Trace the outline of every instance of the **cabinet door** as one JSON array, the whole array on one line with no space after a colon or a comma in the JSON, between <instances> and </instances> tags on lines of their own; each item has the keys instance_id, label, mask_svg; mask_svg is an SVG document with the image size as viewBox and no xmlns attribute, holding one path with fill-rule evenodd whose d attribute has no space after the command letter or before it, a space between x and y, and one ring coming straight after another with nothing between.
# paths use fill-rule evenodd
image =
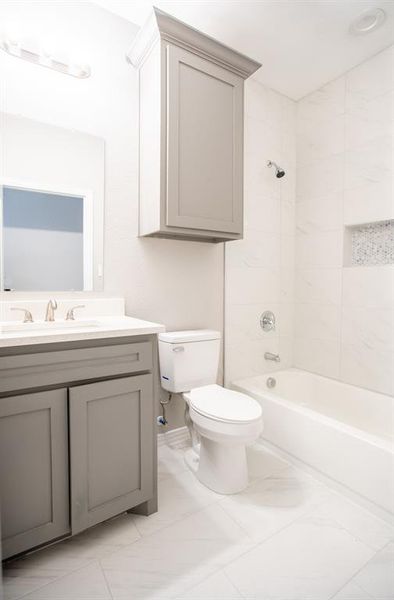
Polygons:
<instances>
[{"instance_id":1,"label":"cabinet door","mask_svg":"<svg viewBox=\"0 0 394 600\"><path fill-rule=\"evenodd\" d=\"M70 413L71 502L71 521L73 534L142 503L153 495L153 375L142 375L74 387L69 389Z\"/></svg>"},{"instance_id":2,"label":"cabinet door","mask_svg":"<svg viewBox=\"0 0 394 600\"><path fill-rule=\"evenodd\" d=\"M67 435L67 390L57 390L0 398L0 478L1 500L1 522L3 553L3 558L16 554L61 536L69 532L68 464Z\"/></svg>"},{"instance_id":3,"label":"cabinet door","mask_svg":"<svg viewBox=\"0 0 394 600\"><path fill-rule=\"evenodd\" d=\"M186 50L169 45L167 49L167 206L166 225L171 226L225 232L242 233L243 192L243 82L242 78Z\"/></svg>"}]
</instances>

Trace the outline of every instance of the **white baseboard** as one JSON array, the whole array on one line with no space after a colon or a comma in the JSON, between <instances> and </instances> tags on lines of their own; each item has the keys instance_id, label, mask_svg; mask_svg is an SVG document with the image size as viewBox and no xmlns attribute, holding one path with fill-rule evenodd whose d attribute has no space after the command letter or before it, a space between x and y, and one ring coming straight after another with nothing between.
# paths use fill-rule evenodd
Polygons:
<instances>
[{"instance_id":1,"label":"white baseboard","mask_svg":"<svg viewBox=\"0 0 394 600\"><path fill-rule=\"evenodd\" d=\"M186 426L182 427L158 434L158 446L167 445L171 447L184 447L190 444L190 437L189 432Z\"/></svg>"}]
</instances>

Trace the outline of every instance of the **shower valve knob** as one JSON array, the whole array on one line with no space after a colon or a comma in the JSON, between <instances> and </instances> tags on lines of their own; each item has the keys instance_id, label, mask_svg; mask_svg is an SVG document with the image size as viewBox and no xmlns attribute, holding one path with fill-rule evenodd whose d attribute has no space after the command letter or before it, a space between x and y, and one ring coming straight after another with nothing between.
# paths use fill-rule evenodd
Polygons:
<instances>
[{"instance_id":1,"label":"shower valve knob","mask_svg":"<svg viewBox=\"0 0 394 600\"><path fill-rule=\"evenodd\" d=\"M263 330L263 331L267 332L274 331L276 326L275 316L273 312L271 311L266 311L261 315L260 320L260 325Z\"/></svg>"}]
</instances>

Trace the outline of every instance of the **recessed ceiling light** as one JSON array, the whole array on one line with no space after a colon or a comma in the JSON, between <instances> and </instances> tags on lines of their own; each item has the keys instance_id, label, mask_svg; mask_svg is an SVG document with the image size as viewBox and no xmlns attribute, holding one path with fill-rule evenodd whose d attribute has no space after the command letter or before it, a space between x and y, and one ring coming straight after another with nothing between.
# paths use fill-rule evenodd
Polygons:
<instances>
[{"instance_id":1,"label":"recessed ceiling light","mask_svg":"<svg viewBox=\"0 0 394 600\"><path fill-rule=\"evenodd\" d=\"M379 8L363 11L351 24L349 30L352 34L361 35L369 33L373 31L382 25L386 18L386 14L384 10Z\"/></svg>"}]
</instances>

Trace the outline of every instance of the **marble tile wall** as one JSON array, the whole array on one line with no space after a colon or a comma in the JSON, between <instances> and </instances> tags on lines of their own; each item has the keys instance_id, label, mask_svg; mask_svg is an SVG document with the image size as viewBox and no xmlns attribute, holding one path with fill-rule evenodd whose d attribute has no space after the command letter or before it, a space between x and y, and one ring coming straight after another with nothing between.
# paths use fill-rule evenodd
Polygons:
<instances>
[{"instance_id":1,"label":"marble tile wall","mask_svg":"<svg viewBox=\"0 0 394 600\"><path fill-rule=\"evenodd\" d=\"M297 103L297 177L294 360L294 366L391 395L394 390L394 265L344 267L344 226L394 219L393 166L394 71L394 51L392 46Z\"/></svg>"},{"instance_id":2,"label":"marble tile wall","mask_svg":"<svg viewBox=\"0 0 394 600\"><path fill-rule=\"evenodd\" d=\"M246 82L245 102L245 236L243 240L225 244L225 371L227 384L241 377L246 377L292 365L293 314L294 304L295 180L295 102L265 87L251 79ZM259 321L261 313L268 309L276 313L277 325L275 332L265 333L260 328ZM286 177L276 179L274 170L265 165L270 158L286 170ZM281 355L281 363L268 362L263 359L265 350Z\"/></svg>"}]
</instances>

